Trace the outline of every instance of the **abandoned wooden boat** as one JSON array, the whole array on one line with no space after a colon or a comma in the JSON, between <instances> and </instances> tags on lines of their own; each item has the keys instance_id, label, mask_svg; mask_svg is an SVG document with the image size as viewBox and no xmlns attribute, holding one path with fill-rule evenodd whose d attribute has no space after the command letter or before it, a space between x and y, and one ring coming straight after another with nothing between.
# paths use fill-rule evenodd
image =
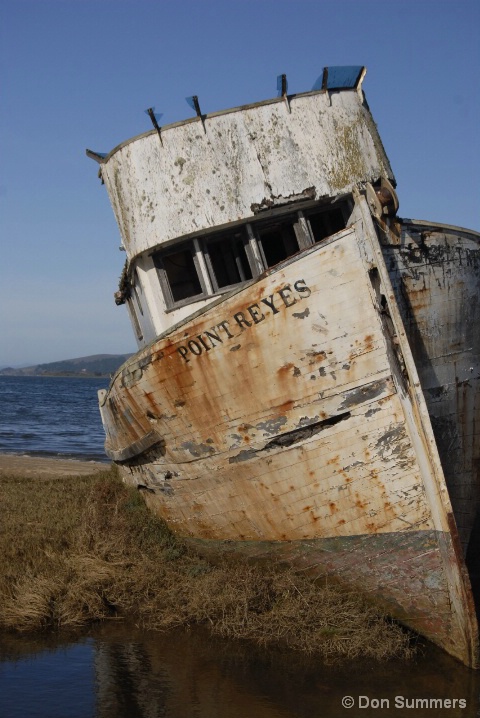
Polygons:
<instances>
[{"instance_id":1,"label":"abandoned wooden boat","mask_svg":"<svg viewBox=\"0 0 480 718\"><path fill-rule=\"evenodd\" d=\"M115 301L127 304L140 351L121 367L99 399L108 456L120 465L126 480L144 490L145 500L175 531L207 555L239 555L287 563L316 575L327 575L374 598L385 610L468 665L478 665L477 622L464 557L479 503L479 319L480 235L467 230L398 218L394 177L362 91L364 67L326 68L313 91L288 96L284 75L278 98L204 116L195 97L196 117L161 128L149 109L154 129L116 147L107 155L86 151L98 164L117 219L127 260Z\"/></svg>"}]
</instances>

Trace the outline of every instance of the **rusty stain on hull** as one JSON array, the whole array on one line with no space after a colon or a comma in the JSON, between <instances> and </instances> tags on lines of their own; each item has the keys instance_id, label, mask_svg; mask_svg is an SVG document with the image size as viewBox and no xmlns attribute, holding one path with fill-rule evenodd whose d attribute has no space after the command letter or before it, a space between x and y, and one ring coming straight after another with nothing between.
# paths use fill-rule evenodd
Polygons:
<instances>
[{"instance_id":1,"label":"rusty stain on hull","mask_svg":"<svg viewBox=\"0 0 480 718\"><path fill-rule=\"evenodd\" d=\"M114 378L102 410L110 456L125 456L124 471L133 482L149 488L148 502L180 535L211 541L299 542L338 539L413 533L408 562L421 565L427 582L432 574L421 539L416 552L413 536L431 535L437 578L431 581L428 599L446 614L452 600L450 585L452 571L460 592L464 579L457 570L459 558L448 538L448 496L441 494L441 465L415 445L410 434L428 431L417 418L413 422L403 404L413 405L389 348L368 273L364 271L359 245L366 240L351 228L257 282L257 295L271 296L276 287L298 287L304 291L290 294L295 303L267 312L262 323L234 327L231 318L245 313L251 304L251 287L241 290L144 350ZM416 610L420 597L396 592L384 565L371 566L380 599L396 617L461 656L470 640L464 624L471 616L450 616L437 636L429 612ZM152 444L150 461L137 463L128 452L142 440ZM226 333L222 342L200 344L209 327L223 325L232 336ZM321 345L312 350L319 307L327 321ZM299 327L291 309L302 301L311 309ZM318 570L347 575L343 562L335 569L320 560L323 550L319 552ZM310 381L312 353L326 371L317 373L316 382ZM155 352L159 359L144 364L141 376L136 368L144 356ZM248 333L248 339L232 357L229 346ZM344 272L334 276L329 270L342 255ZM116 416L136 415L136 424L118 422ZM431 494L438 503L437 516L431 515ZM334 305L327 300L331 295L340 297ZM115 416L108 410L112 403L117 407ZM188 337L197 338L189 350ZM153 428L148 414L157 416ZM459 631L451 632L456 620ZM456 647L446 639L451 634Z\"/></svg>"},{"instance_id":2,"label":"rusty stain on hull","mask_svg":"<svg viewBox=\"0 0 480 718\"><path fill-rule=\"evenodd\" d=\"M472 667L478 664L477 623L464 555L480 500L478 386L480 372L478 336L479 244L473 233L395 219L398 204L389 165L358 85L345 91L310 93L289 98L288 113L284 103L269 102L203 117L204 131L192 145L192 122L162 129L162 146L154 133L121 146L103 160L102 173L116 211L130 263L127 275L139 307L141 290L156 333L118 372L99 399L108 455L120 465L125 479L140 488L148 505L178 533L206 554L240 555L289 563L314 575L327 575L372 597L392 615ZM250 275L222 290L217 249L221 245L243 271L248 259ZM229 235L231 244L215 244L223 235L201 238L209 227L241 226L246 233ZM191 299L185 298L169 257L189 271ZM344 200L343 218L326 203L318 220L319 192ZM271 226L286 252L267 263ZM226 184L221 206L211 204L216 182ZM178 208L185 201L198 209L196 221ZM192 172L213 171L213 184ZM167 244L157 265L149 256ZM295 214L289 229L278 223ZM219 162L223 153L229 156L228 170ZM175 136L175 154L166 151Z\"/></svg>"}]
</instances>

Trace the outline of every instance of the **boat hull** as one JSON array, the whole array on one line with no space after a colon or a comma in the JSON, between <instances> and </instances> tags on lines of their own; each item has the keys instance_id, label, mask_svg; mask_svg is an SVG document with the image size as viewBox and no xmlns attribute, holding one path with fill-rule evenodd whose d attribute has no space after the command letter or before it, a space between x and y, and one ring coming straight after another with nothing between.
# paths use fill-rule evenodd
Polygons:
<instances>
[{"instance_id":1,"label":"boat hull","mask_svg":"<svg viewBox=\"0 0 480 718\"><path fill-rule=\"evenodd\" d=\"M121 465L125 478L143 490L150 506L179 534L207 553L232 553L284 561L317 575L331 575L348 587L371 595L393 615L469 665L476 665L477 637L473 603L443 473L424 398L389 276L368 210L359 202L355 225L291 259L181 323L140 352L118 372L100 403L108 454Z\"/></svg>"},{"instance_id":2,"label":"boat hull","mask_svg":"<svg viewBox=\"0 0 480 718\"><path fill-rule=\"evenodd\" d=\"M370 534L291 541L218 541L194 539L187 540L195 550L214 562L222 557L230 561L244 559L281 566L291 566L315 579L325 579L369 599L385 612L469 665L475 666L477 659L474 645L465 643L463 629L452 610L449 592L445 579L445 559L456 563L456 553L449 532L419 531L412 530L377 534Z\"/></svg>"},{"instance_id":3,"label":"boat hull","mask_svg":"<svg viewBox=\"0 0 480 718\"><path fill-rule=\"evenodd\" d=\"M393 234L383 235L382 249L422 386L439 452L461 541L465 553L480 509L480 333L478 329L480 318L480 234L459 228L418 221L404 220L397 238Z\"/></svg>"}]
</instances>

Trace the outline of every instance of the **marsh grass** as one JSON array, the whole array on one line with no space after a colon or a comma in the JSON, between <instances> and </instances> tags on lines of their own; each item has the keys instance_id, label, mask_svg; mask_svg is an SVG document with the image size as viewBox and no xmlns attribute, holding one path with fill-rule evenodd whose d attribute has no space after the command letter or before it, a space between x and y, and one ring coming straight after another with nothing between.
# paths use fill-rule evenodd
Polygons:
<instances>
[{"instance_id":1,"label":"marsh grass","mask_svg":"<svg viewBox=\"0 0 480 718\"><path fill-rule=\"evenodd\" d=\"M207 625L212 632L226 637L250 640L264 646L278 645L336 660L342 657L405 658L413 653L411 636L364 601L324 582L316 582L287 570L282 571L243 563L211 565L185 547L146 507L138 492L124 486L113 469L90 477L71 477L38 480L4 477L0 478L0 548L2 559L0 570L0 628L25 633L56 628L76 629L98 620L128 618L143 628L162 630L191 625Z\"/></svg>"}]
</instances>

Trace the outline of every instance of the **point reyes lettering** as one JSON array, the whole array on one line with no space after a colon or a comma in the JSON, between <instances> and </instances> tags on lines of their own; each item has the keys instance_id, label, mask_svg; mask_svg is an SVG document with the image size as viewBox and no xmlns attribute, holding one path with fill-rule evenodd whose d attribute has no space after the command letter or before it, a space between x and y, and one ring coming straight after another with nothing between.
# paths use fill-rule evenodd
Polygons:
<instances>
[{"instance_id":1,"label":"point reyes lettering","mask_svg":"<svg viewBox=\"0 0 480 718\"><path fill-rule=\"evenodd\" d=\"M311 289L306 285L305 280L299 279L292 284L286 284L275 292L262 298L248 306L244 310L236 312L231 317L220 322L210 328L193 337L187 342L176 349L181 358L187 363L194 357L210 351L222 344L240 336L247 330L253 328L271 316L277 315L283 310L293 306L303 299L308 298L311 294Z\"/></svg>"}]
</instances>

